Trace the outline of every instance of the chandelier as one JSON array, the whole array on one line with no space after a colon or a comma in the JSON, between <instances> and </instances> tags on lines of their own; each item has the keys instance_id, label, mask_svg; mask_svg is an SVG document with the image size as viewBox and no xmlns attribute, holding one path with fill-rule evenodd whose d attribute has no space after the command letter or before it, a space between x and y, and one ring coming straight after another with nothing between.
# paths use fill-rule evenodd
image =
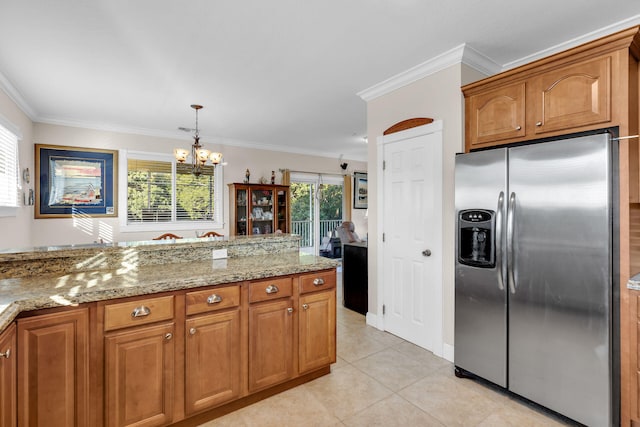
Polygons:
<instances>
[{"instance_id":1,"label":"chandelier","mask_svg":"<svg viewBox=\"0 0 640 427\"><path fill-rule=\"evenodd\" d=\"M194 142L191 147L191 153L188 149L180 148L174 149L174 155L178 163L185 163L190 154L192 158L192 173L196 176L200 176L208 160L210 160L214 167L222 161L222 153L218 152L212 152L206 149L201 145L199 140L198 117L198 111L204 107L201 105L194 104L190 106L196 111L196 125L194 133Z\"/></svg>"}]
</instances>

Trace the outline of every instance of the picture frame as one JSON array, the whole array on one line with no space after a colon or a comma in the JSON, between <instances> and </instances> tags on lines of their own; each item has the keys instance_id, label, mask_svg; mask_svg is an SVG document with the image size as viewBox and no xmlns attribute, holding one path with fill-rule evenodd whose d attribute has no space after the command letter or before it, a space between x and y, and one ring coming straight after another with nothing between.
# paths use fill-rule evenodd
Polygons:
<instances>
[{"instance_id":1,"label":"picture frame","mask_svg":"<svg viewBox=\"0 0 640 427\"><path fill-rule=\"evenodd\" d=\"M368 197L367 176L367 172L354 172L353 199L353 209L368 209Z\"/></svg>"},{"instance_id":2,"label":"picture frame","mask_svg":"<svg viewBox=\"0 0 640 427\"><path fill-rule=\"evenodd\" d=\"M38 177L35 181L36 198L35 209L35 218L67 218L79 216L104 217L117 217L117 176L118 154L117 150L111 150L51 145L35 144L35 153L36 173Z\"/></svg>"}]
</instances>

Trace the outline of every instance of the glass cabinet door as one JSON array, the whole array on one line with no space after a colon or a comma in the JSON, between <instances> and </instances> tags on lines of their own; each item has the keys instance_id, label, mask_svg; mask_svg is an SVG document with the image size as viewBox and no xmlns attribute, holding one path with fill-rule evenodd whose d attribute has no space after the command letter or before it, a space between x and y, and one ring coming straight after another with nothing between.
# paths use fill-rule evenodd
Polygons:
<instances>
[{"instance_id":1,"label":"glass cabinet door","mask_svg":"<svg viewBox=\"0 0 640 427\"><path fill-rule=\"evenodd\" d=\"M288 202L288 191L285 189L277 189L277 221L276 228L284 233L288 233L288 214L287 210Z\"/></svg>"},{"instance_id":2,"label":"glass cabinet door","mask_svg":"<svg viewBox=\"0 0 640 427\"><path fill-rule=\"evenodd\" d=\"M266 188L262 187L250 190L252 199L251 203L252 209L250 214L251 218L252 226L251 234L255 235L262 234L269 234L274 232L273 228L274 220L274 190L271 188Z\"/></svg>"},{"instance_id":3,"label":"glass cabinet door","mask_svg":"<svg viewBox=\"0 0 640 427\"><path fill-rule=\"evenodd\" d=\"M236 235L247 235L248 214L247 191L246 189L237 189L236 194Z\"/></svg>"}]
</instances>

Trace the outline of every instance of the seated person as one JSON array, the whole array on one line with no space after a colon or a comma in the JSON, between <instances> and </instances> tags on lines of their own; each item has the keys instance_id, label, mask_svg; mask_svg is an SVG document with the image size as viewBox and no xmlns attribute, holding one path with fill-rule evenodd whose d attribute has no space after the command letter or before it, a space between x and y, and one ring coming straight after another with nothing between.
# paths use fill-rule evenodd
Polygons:
<instances>
[{"instance_id":1,"label":"seated person","mask_svg":"<svg viewBox=\"0 0 640 427\"><path fill-rule=\"evenodd\" d=\"M360 242L361 240L355 231L355 227L353 222L349 221L344 221L341 226L336 229L342 244L356 242Z\"/></svg>"}]
</instances>

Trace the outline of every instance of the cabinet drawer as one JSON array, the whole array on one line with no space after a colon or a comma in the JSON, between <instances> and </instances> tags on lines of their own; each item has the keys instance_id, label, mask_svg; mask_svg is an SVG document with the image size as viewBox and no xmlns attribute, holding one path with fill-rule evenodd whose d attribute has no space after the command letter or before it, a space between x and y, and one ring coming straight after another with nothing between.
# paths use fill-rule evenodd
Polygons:
<instances>
[{"instance_id":1,"label":"cabinet drawer","mask_svg":"<svg viewBox=\"0 0 640 427\"><path fill-rule=\"evenodd\" d=\"M299 289L300 294L326 289L332 288L336 286L336 273L337 272L333 271L315 273L302 275L299 280L300 280Z\"/></svg>"},{"instance_id":2,"label":"cabinet drawer","mask_svg":"<svg viewBox=\"0 0 640 427\"><path fill-rule=\"evenodd\" d=\"M105 306L104 321L104 325L105 331L146 324L159 321L172 319L174 315L174 296L162 296L164 297L149 298L109 305Z\"/></svg>"},{"instance_id":3,"label":"cabinet drawer","mask_svg":"<svg viewBox=\"0 0 640 427\"><path fill-rule=\"evenodd\" d=\"M250 283L249 296L249 300L251 303L256 302L281 298L291 296L292 294L292 279L289 277L285 278L275 278L267 280Z\"/></svg>"},{"instance_id":4,"label":"cabinet drawer","mask_svg":"<svg viewBox=\"0 0 640 427\"><path fill-rule=\"evenodd\" d=\"M240 285L228 286L186 293L186 314L190 315L218 310L238 306L240 305Z\"/></svg>"}]
</instances>

